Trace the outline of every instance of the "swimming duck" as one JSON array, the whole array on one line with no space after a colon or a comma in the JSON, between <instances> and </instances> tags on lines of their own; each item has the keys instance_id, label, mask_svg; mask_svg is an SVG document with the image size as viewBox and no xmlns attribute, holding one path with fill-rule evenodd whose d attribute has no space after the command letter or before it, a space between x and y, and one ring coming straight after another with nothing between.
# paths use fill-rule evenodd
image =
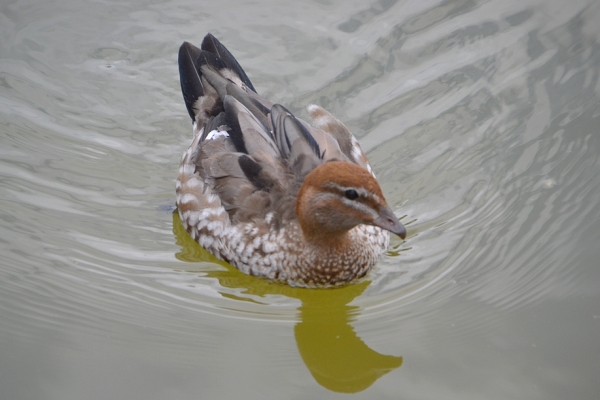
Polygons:
<instances>
[{"instance_id":1,"label":"swimming duck","mask_svg":"<svg viewBox=\"0 0 600 400\"><path fill-rule=\"evenodd\" d=\"M405 239L406 230L388 206L378 183L360 145L345 125L320 106L308 105L308 112L313 120L312 126L297 118L282 105L272 103L258 94L243 69L225 46L209 33L204 38L200 49L186 41L180 46L178 58L181 86L187 110L193 122L193 138L189 147L182 156L176 184L177 207L184 227L196 241L214 255L228 262L245 273L303 287L324 287L341 286L364 276L375 264L389 244L389 231Z\"/></svg>"}]
</instances>

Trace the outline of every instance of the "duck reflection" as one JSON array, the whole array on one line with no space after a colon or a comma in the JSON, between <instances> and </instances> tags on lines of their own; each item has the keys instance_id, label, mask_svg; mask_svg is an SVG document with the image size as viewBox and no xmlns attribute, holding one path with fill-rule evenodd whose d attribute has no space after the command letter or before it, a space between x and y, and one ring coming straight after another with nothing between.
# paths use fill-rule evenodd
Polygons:
<instances>
[{"instance_id":1,"label":"duck reflection","mask_svg":"<svg viewBox=\"0 0 600 400\"><path fill-rule=\"evenodd\" d=\"M190 237L183 227L177 212L173 212L173 229L177 243L182 248L175 256L182 261L195 262L213 262L225 266L226 270L208 271L207 276L218 279L221 286L228 288L243 289L243 293L256 296L283 295L300 300L302 304L299 308L299 320L294 329L295 337L300 354L305 364L316 381L325 388L337 392L352 393L361 391L369 387L379 378L402 364L402 357L381 354L368 347L358 336L350 324L360 313L360 307L347 305L365 290L371 282L367 281L357 284L335 289L312 289L296 288L269 282L243 274L228 264L215 258ZM248 301L252 300L222 292L225 297Z\"/></svg>"}]
</instances>

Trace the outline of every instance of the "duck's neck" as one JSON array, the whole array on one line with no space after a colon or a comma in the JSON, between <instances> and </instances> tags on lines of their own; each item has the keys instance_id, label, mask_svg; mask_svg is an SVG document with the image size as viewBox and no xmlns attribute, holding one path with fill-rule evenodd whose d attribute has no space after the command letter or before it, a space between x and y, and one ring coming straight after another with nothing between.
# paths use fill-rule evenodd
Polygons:
<instances>
[{"instance_id":1,"label":"duck's neck","mask_svg":"<svg viewBox=\"0 0 600 400\"><path fill-rule=\"evenodd\" d=\"M308 230L308 232L303 232L305 240L314 248L328 252L336 252L338 251L343 252L348 247L352 245L352 240L349 231L331 231L314 229L316 230Z\"/></svg>"},{"instance_id":2,"label":"duck's neck","mask_svg":"<svg viewBox=\"0 0 600 400\"><path fill-rule=\"evenodd\" d=\"M309 240L305 237L305 246L302 251L305 262L300 263L300 273L304 275L307 285L328 286L337 286L352 281L365 275L375 262L378 255L373 253L368 247L368 242L363 240L351 229L342 235L331 235L331 233L311 236Z\"/></svg>"}]
</instances>

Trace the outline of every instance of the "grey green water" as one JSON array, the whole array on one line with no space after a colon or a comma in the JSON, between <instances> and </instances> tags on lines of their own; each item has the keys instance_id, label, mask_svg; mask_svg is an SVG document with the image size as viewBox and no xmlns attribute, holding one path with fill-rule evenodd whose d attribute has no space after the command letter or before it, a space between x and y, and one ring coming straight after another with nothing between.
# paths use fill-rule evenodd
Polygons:
<instances>
[{"instance_id":1,"label":"grey green water","mask_svg":"<svg viewBox=\"0 0 600 400\"><path fill-rule=\"evenodd\" d=\"M59 1L4 0L0 5L0 399L334 399L600 399L600 3L592 0L308 1ZM259 92L306 118L305 106L314 102L330 110L356 134L368 155L392 208L409 229L406 241L395 239L381 262L363 282L340 290L298 290L257 280L216 262L188 237L174 213L174 185L179 157L191 138L191 128L179 88L176 50L183 40L198 44L206 32L212 32L235 54Z\"/></svg>"}]
</instances>

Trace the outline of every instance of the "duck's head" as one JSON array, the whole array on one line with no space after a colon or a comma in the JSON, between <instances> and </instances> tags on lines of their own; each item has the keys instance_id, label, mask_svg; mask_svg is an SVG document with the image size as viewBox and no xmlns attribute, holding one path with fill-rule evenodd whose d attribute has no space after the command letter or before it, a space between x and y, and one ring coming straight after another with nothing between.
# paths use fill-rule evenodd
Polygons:
<instances>
[{"instance_id":1,"label":"duck's head","mask_svg":"<svg viewBox=\"0 0 600 400\"><path fill-rule=\"evenodd\" d=\"M302 229L307 240L315 242L327 242L331 239L342 237L351 229L360 224L376 226L394 233L404 239L406 235L406 229L399 221L387 204L377 180L370 173L360 166L348 162L332 161L319 166L307 175L300 189L296 205L296 211Z\"/></svg>"}]
</instances>

